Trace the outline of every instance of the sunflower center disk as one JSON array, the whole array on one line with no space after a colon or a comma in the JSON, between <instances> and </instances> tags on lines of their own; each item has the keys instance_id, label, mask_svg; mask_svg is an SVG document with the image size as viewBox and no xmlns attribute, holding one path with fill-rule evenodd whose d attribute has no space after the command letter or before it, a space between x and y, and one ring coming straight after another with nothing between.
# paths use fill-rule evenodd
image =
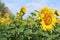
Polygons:
<instances>
[{"instance_id":1,"label":"sunflower center disk","mask_svg":"<svg viewBox=\"0 0 60 40\"><path fill-rule=\"evenodd\" d=\"M52 21L51 15L46 15L44 19L45 26L46 25L50 25Z\"/></svg>"}]
</instances>

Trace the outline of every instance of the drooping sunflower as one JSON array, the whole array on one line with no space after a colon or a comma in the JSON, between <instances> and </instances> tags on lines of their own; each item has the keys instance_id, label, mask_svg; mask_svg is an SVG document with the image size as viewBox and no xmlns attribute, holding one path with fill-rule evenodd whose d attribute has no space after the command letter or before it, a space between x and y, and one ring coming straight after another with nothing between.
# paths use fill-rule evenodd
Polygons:
<instances>
[{"instance_id":1,"label":"drooping sunflower","mask_svg":"<svg viewBox=\"0 0 60 40\"><path fill-rule=\"evenodd\" d=\"M56 16L52 10L46 7L47 8L45 8L40 11L40 15L41 14L45 15L42 17L41 26L42 30L46 31L51 30L53 30L54 26L53 28L53 24L55 27L56 20Z\"/></svg>"},{"instance_id":2,"label":"drooping sunflower","mask_svg":"<svg viewBox=\"0 0 60 40\"><path fill-rule=\"evenodd\" d=\"M26 13L27 10L26 7L22 7L21 10L23 13Z\"/></svg>"}]
</instances>

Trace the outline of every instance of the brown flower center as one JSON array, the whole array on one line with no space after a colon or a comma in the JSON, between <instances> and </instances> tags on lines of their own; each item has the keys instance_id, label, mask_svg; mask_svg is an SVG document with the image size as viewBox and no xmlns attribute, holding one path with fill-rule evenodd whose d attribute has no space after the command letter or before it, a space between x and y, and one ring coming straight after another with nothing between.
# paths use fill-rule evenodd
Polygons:
<instances>
[{"instance_id":1,"label":"brown flower center","mask_svg":"<svg viewBox=\"0 0 60 40\"><path fill-rule=\"evenodd\" d=\"M47 14L49 15L46 14L44 17L44 22L46 25L50 25L52 21L52 19L51 15Z\"/></svg>"}]
</instances>

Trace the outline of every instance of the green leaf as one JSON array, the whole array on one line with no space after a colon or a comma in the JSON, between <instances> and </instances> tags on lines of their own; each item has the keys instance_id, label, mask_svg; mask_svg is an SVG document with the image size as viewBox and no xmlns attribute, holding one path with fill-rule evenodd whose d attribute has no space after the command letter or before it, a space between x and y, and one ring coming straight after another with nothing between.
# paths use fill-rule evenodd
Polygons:
<instances>
[{"instance_id":1,"label":"green leaf","mask_svg":"<svg viewBox=\"0 0 60 40\"><path fill-rule=\"evenodd\" d=\"M0 40L7 40L7 38L0 38Z\"/></svg>"},{"instance_id":2,"label":"green leaf","mask_svg":"<svg viewBox=\"0 0 60 40\"><path fill-rule=\"evenodd\" d=\"M15 32L15 30L12 30L9 32L14 34Z\"/></svg>"},{"instance_id":3,"label":"green leaf","mask_svg":"<svg viewBox=\"0 0 60 40\"><path fill-rule=\"evenodd\" d=\"M25 37L21 36L16 39L18 40L23 40L24 38Z\"/></svg>"},{"instance_id":4,"label":"green leaf","mask_svg":"<svg viewBox=\"0 0 60 40\"><path fill-rule=\"evenodd\" d=\"M54 39L58 37L58 35L51 35L47 38Z\"/></svg>"},{"instance_id":5,"label":"green leaf","mask_svg":"<svg viewBox=\"0 0 60 40\"><path fill-rule=\"evenodd\" d=\"M23 32L24 31L24 27L19 27L21 28L16 28L16 31L19 32Z\"/></svg>"},{"instance_id":6,"label":"green leaf","mask_svg":"<svg viewBox=\"0 0 60 40\"><path fill-rule=\"evenodd\" d=\"M45 40L52 40L52 38L48 38Z\"/></svg>"},{"instance_id":7,"label":"green leaf","mask_svg":"<svg viewBox=\"0 0 60 40\"><path fill-rule=\"evenodd\" d=\"M56 31L60 33L60 28L57 28Z\"/></svg>"},{"instance_id":8,"label":"green leaf","mask_svg":"<svg viewBox=\"0 0 60 40\"><path fill-rule=\"evenodd\" d=\"M29 35L32 34L32 30L30 29L26 30L24 32L25 35Z\"/></svg>"}]
</instances>

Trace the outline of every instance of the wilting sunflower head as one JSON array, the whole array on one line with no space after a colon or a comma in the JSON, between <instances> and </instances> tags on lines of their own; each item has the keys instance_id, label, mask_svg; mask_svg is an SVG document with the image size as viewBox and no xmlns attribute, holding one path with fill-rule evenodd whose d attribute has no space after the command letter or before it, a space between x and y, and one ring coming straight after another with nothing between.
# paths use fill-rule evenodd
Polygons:
<instances>
[{"instance_id":1,"label":"wilting sunflower head","mask_svg":"<svg viewBox=\"0 0 60 40\"><path fill-rule=\"evenodd\" d=\"M21 10L23 13L26 13L27 10L26 7L22 7Z\"/></svg>"}]
</instances>

